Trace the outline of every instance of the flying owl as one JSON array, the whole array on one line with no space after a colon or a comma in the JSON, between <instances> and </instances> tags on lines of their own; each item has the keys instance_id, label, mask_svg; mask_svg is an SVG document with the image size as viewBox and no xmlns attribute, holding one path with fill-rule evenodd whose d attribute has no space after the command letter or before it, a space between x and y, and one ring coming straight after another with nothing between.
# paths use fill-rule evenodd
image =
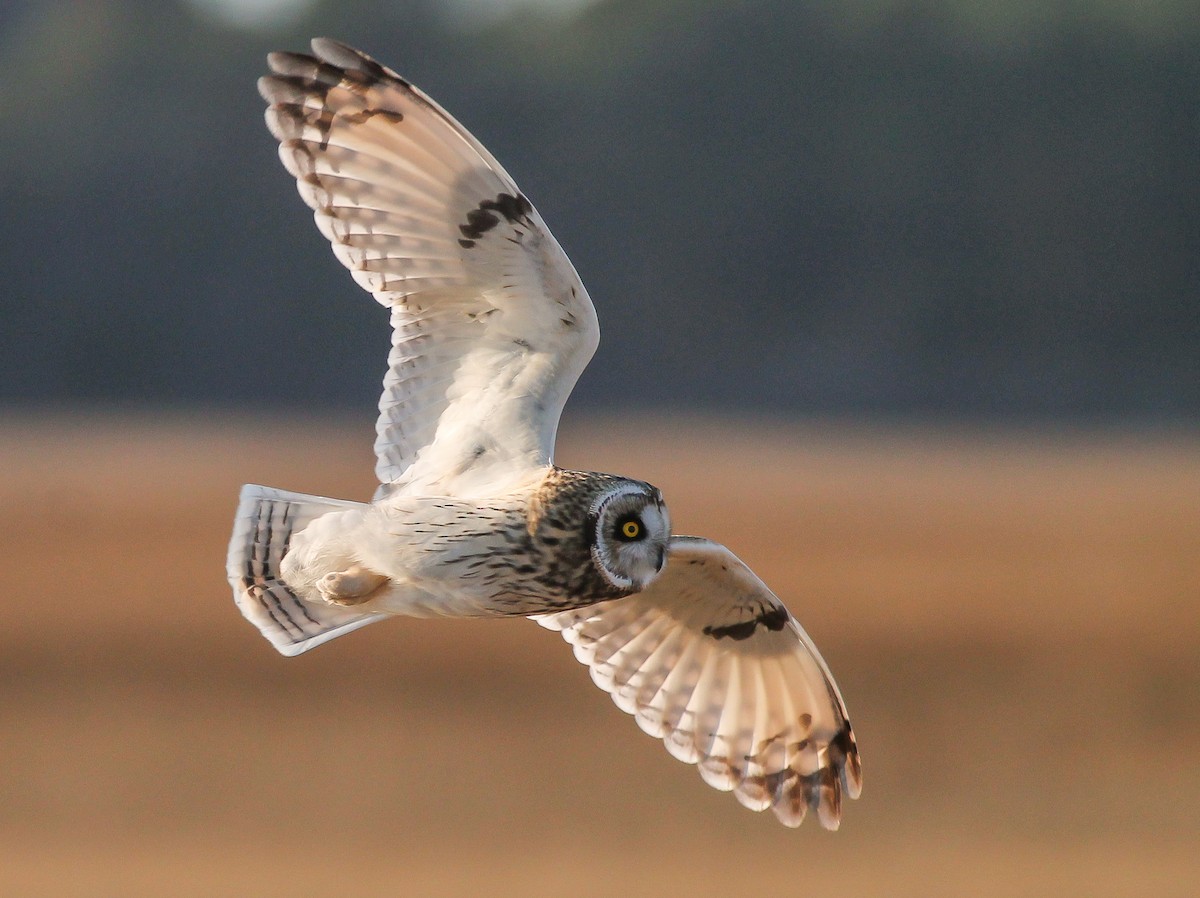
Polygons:
<instances>
[{"instance_id":1,"label":"flying owl","mask_svg":"<svg viewBox=\"0 0 1200 898\"><path fill-rule=\"evenodd\" d=\"M597 685L677 758L697 766L703 779L755 811L770 809L787 826L799 826L810 808L828 830L839 826L842 795L859 796L862 770L844 702L818 650L778 598L729 549L705 539L673 535L663 495L648 483L613 475L560 469L551 459L563 403L599 343L595 310L573 267L535 209L492 155L449 114L398 75L346 44L318 38L311 54L273 53L260 87L281 158L337 256L361 286L391 312L392 341L374 442L380 486L368 505L248 485L241 492L226 568L239 609L281 653L291 656L387 616L528 617L564 636Z\"/></svg>"}]
</instances>

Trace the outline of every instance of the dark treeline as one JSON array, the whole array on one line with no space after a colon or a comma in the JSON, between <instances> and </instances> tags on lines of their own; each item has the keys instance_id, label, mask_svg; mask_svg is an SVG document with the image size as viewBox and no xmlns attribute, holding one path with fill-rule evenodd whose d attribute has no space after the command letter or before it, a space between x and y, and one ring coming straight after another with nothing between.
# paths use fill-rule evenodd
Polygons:
<instances>
[{"instance_id":1,"label":"dark treeline","mask_svg":"<svg viewBox=\"0 0 1200 898\"><path fill-rule=\"evenodd\" d=\"M0 61L8 79L0 103L0 291L0 402L77 404L91 401L324 407L373 404L387 349L386 317L335 262L276 158L254 87L267 49L301 49L318 32L358 44L426 89L472 129L512 171L573 258L597 305L605 337L576 395L590 407L636 404L826 414L1046 421L1194 422L1200 414L1200 27L1150 28L1090 17L987 26L951 16L952 4L823 4L807 10L792 0L675 3L609 0L568 21L523 16L466 29L413 3L329 2L276 32L239 32L199 17L190 7L145 0L17 5L0 12Z\"/></svg>"}]
</instances>

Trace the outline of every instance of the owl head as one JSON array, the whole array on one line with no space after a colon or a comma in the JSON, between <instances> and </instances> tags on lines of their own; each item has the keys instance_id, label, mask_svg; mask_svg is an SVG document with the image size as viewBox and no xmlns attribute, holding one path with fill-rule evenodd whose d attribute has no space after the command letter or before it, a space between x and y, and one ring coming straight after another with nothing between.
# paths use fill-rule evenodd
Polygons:
<instances>
[{"instance_id":1,"label":"owl head","mask_svg":"<svg viewBox=\"0 0 1200 898\"><path fill-rule=\"evenodd\" d=\"M669 516L660 491L651 485L637 481L622 480L615 486L600 494L593 503L588 517L591 534L590 550L594 564L607 582L617 589L638 591L646 587L665 566L670 536Z\"/></svg>"}]
</instances>

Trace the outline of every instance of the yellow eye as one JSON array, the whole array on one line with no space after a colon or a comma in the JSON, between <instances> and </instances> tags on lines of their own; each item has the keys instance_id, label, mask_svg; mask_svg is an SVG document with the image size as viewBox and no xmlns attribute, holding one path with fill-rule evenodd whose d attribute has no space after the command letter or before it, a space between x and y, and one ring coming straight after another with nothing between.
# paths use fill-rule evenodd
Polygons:
<instances>
[{"instance_id":1,"label":"yellow eye","mask_svg":"<svg viewBox=\"0 0 1200 898\"><path fill-rule=\"evenodd\" d=\"M625 522L621 528L621 532L624 537L628 539L634 539L638 537L641 531L640 526L637 521L631 520Z\"/></svg>"}]
</instances>

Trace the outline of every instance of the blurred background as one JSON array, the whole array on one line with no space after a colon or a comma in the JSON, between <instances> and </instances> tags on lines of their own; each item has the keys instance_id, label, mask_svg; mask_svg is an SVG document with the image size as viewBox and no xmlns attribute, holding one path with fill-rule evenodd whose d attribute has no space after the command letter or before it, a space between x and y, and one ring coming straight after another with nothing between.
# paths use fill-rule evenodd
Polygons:
<instances>
[{"instance_id":1,"label":"blurred background","mask_svg":"<svg viewBox=\"0 0 1200 898\"><path fill-rule=\"evenodd\" d=\"M7 595L0 645L0 895L740 894L831 890L868 895L1193 895L1200 886L1200 106L1200 5L1193 1L705 0L89 0L0 4L0 276L0 559ZM234 611L224 579L224 547L239 485L247 481L355 499L371 495L373 415L388 344L386 317L334 260L278 161L254 85L270 49L303 49L316 34L358 45L436 97L492 150L535 203L576 265L596 304L605 335L564 416L557 462L645 478L665 490L677 528L727 542L785 599L821 647L848 701L864 757L864 797L846 808L842 832L788 831L708 788L610 704L556 636L525 622L390 622L285 661Z\"/></svg>"}]
</instances>

